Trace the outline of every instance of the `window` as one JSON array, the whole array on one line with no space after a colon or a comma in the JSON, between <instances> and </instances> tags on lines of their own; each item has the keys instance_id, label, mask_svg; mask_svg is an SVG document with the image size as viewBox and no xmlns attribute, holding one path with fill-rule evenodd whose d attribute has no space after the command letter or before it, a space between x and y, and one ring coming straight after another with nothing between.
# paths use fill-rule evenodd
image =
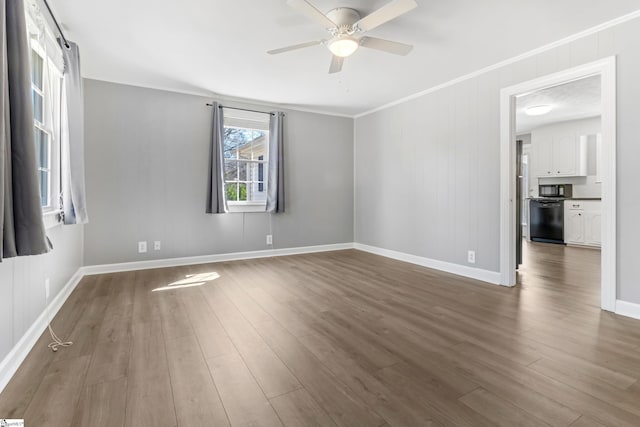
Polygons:
<instances>
[{"instance_id":1,"label":"window","mask_svg":"<svg viewBox=\"0 0 640 427\"><path fill-rule=\"evenodd\" d=\"M225 193L230 212L263 211L266 205L266 184L264 171L267 163L268 144L269 140L268 123L269 115L237 111L233 110L232 115L225 111L224 142Z\"/></svg>"},{"instance_id":2,"label":"window","mask_svg":"<svg viewBox=\"0 0 640 427\"><path fill-rule=\"evenodd\" d=\"M26 13L27 28L31 46L30 64L31 72L31 94L34 117L34 130L37 165L39 177L41 205L45 213L54 213L59 211L60 207L59 197L60 191L60 142L58 137L60 132L60 111L62 79L62 54L53 36L46 29L36 10L27 8Z\"/></svg>"},{"instance_id":3,"label":"window","mask_svg":"<svg viewBox=\"0 0 640 427\"><path fill-rule=\"evenodd\" d=\"M45 209L51 206L51 154L51 132L46 129L44 115L44 59L34 50L31 51L31 77L32 97L34 116L35 138L38 172L39 170L40 194L41 204Z\"/></svg>"}]
</instances>

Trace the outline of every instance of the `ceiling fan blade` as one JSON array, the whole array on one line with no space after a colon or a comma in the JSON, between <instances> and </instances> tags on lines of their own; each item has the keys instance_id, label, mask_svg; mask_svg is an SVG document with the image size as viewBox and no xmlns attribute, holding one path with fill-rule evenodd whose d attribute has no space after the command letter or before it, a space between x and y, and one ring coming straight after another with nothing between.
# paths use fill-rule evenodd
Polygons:
<instances>
[{"instance_id":1,"label":"ceiling fan blade","mask_svg":"<svg viewBox=\"0 0 640 427\"><path fill-rule=\"evenodd\" d=\"M343 65L344 59L344 57L340 57L333 54L329 71L330 74L336 73L341 71Z\"/></svg>"},{"instance_id":2,"label":"ceiling fan blade","mask_svg":"<svg viewBox=\"0 0 640 427\"><path fill-rule=\"evenodd\" d=\"M363 37L360 41L360 45L363 47L374 49L398 55L406 55L412 50L413 46L389 40L372 37Z\"/></svg>"},{"instance_id":3,"label":"ceiling fan blade","mask_svg":"<svg viewBox=\"0 0 640 427\"><path fill-rule=\"evenodd\" d=\"M417 4L415 0L394 0L361 19L355 24L361 31L368 31L381 25L417 7Z\"/></svg>"},{"instance_id":4,"label":"ceiling fan blade","mask_svg":"<svg viewBox=\"0 0 640 427\"><path fill-rule=\"evenodd\" d=\"M295 50L322 44L325 40L315 40L317 41L312 41L298 44L280 48L267 51L267 53L271 55L283 53Z\"/></svg>"},{"instance_id":5,"label":"ceiling fan blade","mask_svg":"<svg viewBox=\"0 0 640 427\"><path fill-rule=\"evenodd\" d=\"M326 28L335 28L336 24L332 21L324 14L316 8L311 4L305 0L288 0L287 2L289 6L295 9L301 13L312 19L316 21Z\"/></svg>"}]
</instances>

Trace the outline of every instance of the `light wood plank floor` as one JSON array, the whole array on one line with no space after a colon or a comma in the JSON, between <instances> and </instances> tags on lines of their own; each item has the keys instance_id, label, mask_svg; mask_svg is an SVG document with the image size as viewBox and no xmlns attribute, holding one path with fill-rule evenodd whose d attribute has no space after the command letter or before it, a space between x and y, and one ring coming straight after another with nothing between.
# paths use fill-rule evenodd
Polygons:
<instances>
[{"instance_id":1,"label":"light wood plank floor","mask_svg":"<svg viewBox=\"0 0 640 427\"><path fill-rule=\"evenodd\" d=\"M28 426L424 426L640 426L640 322L599 311L599 251L538 244L525 244L525 264L519 274L520 286L509 290L352 250L326 253L91 276L82 280L53 322L56 332L75 344L52 354L47 348L48 336L43 336L0 397L0 417L26 418Z\"/></svg>"}]
</instances>

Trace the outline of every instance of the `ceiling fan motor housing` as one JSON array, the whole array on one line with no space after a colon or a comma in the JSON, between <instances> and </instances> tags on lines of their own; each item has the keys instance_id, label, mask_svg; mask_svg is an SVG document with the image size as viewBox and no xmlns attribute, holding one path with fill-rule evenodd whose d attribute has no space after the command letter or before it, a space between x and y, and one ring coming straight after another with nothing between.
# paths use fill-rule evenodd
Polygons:
<instances>
[{"instance_id":1,"label":"ceiling fan motor housing","mask_svg":"<svg viewBox=\"0 0 640 427\"><path fill-rule=\"evenodd\" d=\"M327 17L336 24L338 31L336 34L352 34L356 31L353 27L355 23L359 21L361 17L358 11L354 9L350 8L341 7L333 9L326 14Z\"/></svg>"}]
</instances>

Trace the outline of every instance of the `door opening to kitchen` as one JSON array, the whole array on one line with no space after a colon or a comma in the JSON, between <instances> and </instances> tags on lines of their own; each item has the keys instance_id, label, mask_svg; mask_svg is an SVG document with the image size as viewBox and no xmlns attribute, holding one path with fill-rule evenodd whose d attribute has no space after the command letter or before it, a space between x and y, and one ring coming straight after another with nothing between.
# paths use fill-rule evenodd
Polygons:
<instances>
[{"instance_id":1,"label":"door opening to kitchen","mask_svg":"<svg viewBox=\"0 0 640 427\"><path fill-rule=\"evenodd\" d=\"M600 306L601 286L602 181L601 176L602 144L602 110L601 75L587 77L517 96L515 110L516 156L516 247L517 283L524 289L535 289L538 295L547 295L551 298L565 297L582 300L585 304Z\"/></svg>"}]
</instances>

